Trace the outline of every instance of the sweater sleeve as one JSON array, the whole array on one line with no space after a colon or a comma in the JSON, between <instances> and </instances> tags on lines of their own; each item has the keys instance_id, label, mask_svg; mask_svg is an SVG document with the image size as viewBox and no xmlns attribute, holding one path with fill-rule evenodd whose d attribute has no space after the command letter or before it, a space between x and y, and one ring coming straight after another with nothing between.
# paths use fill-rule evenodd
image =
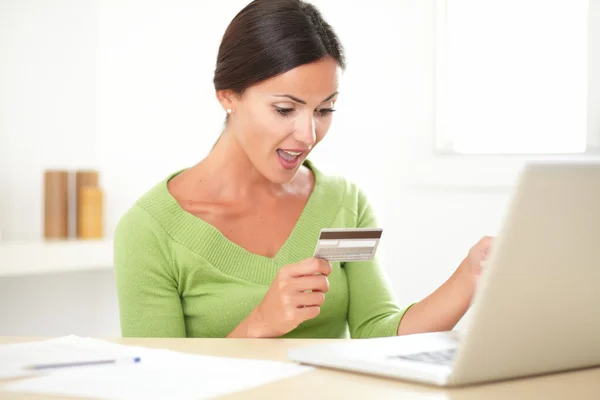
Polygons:
<instances>
[{"instance_id":1,"label":"sweater sleeve","mask_svg":"<svg viewBox=\"0 0 600 400\"><path fill-rule=\"evenodd\" d=\"M186 329L178 287L177 273L173 265L169 239L158 222L140 206L136 204L120 220L115 232L114 245L114 269L122 337L186 337Z\"/></svg>"},{"instance_id":2,"label":"sweater sleeve","mask_svg":"<svg viewBox=\"0 0 600 400\"><path fill-rule=\"evenodd\" d=\"M344 268L348 279L349 295L349 306L348 319L351 338L366 338L390 336L396 336L401 319L408 308L400 309L395 301L392 290L383 270L376 259L372 261L344 263ZM362 191L358 189L358 207L357 228L377 227L376 216L365 195Z\"/></svg>"}]
</instances>

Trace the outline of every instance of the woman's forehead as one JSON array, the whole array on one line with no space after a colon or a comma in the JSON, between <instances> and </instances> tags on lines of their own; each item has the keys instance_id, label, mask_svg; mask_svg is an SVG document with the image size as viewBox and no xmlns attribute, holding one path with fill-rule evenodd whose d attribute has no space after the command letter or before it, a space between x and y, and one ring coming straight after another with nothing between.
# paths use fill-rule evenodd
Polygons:
<instances>
[{"instance_id":1,"label":"woman's forehead","mask_svg":"<svg viewBox=\"0 0 600 400\"><path fill-rule=\"evenodd\" d=\"M255 85L253 92L266 95L281 94L288 94L301 99L307 102L315 102L319 103L329 97L338 90L339 83L341 76L341 69L334 59L329 58L300 66Z\"/></svg>"}]
</instances>

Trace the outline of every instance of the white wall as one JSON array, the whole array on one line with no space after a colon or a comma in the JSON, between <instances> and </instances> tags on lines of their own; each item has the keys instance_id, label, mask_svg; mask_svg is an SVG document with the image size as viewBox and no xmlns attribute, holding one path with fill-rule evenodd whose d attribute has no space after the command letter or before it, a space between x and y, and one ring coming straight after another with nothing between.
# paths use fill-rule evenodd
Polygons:
<instances>
[{"instance_id":1,"label":"white wall","mask_svg":"<svg viewBox=\"0 0 600 400\"><path fill-rule=\"evenodd\" d=\"M224 117L214 97L211 81L218 44L227 23L247 1L139 0L3 0L0 5L0 225L5 240L37 240L41 233L41 173L47 167L98 168L107 198L106 229L111 233L123 211L143 192L171 171L191 165L203 157L218 135ZM457 188L413 185L414 158L411 152L417 139L430 134L430 69L432 0L372 0L368 4L338 0L314 0L345 43L349 62L332 131L312 158L325 170L344 174L362 185L369 193L386 231L380 252L401 304L419 300L444 281L480 236L497 232L509 196L505 189ZM97 272L0 279L0 335L58 335L71 333L94 336L119 336L118 316L111 272Z\"/></svg>"}]
</instances>

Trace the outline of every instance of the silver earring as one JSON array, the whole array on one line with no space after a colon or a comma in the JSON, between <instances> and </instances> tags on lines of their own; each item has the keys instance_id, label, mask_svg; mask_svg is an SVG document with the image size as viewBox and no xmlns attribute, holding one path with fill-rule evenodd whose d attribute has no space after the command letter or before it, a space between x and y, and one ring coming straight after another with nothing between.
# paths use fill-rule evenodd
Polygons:
<instances>
[{"instance_id":1,"label":"silver earring","mask_svg":"<svg viewBox=\"0 0 600 400\"><path fill-rule=\"evenodd\" d=\"M227 114L231 114L232 113L232 109L228 109L226 110Z\"/></svg>"}]
</instances>

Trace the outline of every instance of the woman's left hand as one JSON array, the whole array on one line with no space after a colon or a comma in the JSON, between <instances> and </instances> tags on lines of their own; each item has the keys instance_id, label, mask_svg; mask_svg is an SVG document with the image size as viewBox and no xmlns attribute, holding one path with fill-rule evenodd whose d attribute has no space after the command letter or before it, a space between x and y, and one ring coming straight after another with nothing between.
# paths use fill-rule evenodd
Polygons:
<instances>
[{"instance_id":1,"label":"woman's left hand","mask_svg":"<svg viewBox=\"0 0 600 400\"><path fill-rule=\"evenodd\" d=\"M473 299L478 281L488 256L492 242L494 238L486 235L474 245L449 279L435 291L424 299L409 308L398 327L398 335L427 332L452 330L467 311Z\"/></svg>"},{"instance_id":2,"label":"woman's left hand","mask_svg":"<svg viewBox=\"0 0 600 400\"><path fill-rule=\"evenodd\" d=\"M494 238L490 236L485 236L471 248L462 265L462 267L466 273L465 275L472 279L473 284L476 285L488 256L491 245Z\"/></svg>"}]
</instances>

